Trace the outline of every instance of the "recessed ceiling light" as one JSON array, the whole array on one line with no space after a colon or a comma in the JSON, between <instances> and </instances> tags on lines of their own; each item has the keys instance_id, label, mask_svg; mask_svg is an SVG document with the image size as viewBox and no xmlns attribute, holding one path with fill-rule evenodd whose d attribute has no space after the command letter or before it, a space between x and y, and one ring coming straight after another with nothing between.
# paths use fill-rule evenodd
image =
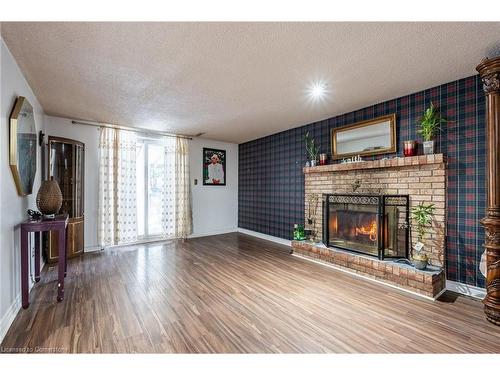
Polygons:
<instances>
[{"instance_id":1,"label":"recessed ceiling light","mask_svg":"<svg viewBox=\"0 0 500 375\"><path fill-rule=\"evenodd\" d=\"M319 100L324 98L327 93L327 88L325 83L323 82L314 82L310 87L308 91L308 93L311 99L315 100Z\"/></svg>"}]
</instances>

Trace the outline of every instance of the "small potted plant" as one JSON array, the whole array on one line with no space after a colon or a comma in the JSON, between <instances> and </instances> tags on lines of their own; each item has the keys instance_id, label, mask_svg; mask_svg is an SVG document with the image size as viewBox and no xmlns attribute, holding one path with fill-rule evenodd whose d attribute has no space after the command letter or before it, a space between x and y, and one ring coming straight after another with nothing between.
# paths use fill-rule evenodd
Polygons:
<instances>
[{"instance_id":1,"label":"small potted plant","mask_svg":"<svg viewBox=\"0 0 500 375\"><path fill-rule=\"evenodd\" d=\"M424 114L420 120L420 129L416 131L421 135L424 141L423 146L424 154L433 154L435 148L434 141L434 137L437 132L441 129L441 124L448 122L441 117L438 111L431 101L430 107L425 110Z\"/></svg>"},{"instance_id":2,"label":"small potted plant","mask_svg":"<svg viewBox=\"0 0 500 375\"><path fill-rule=\"evenodd\" d=\"M310 166L312 167L316 166L319 152L319 148L318 147L315 143L314 138L310 137L309 132L307 132L305 136L306 153L310 161Z\"/></svg>"},{"instance_id":3,"label":"small potted plant","mask_svg":"<svg viewBox=\"0 0 500 375\"><path fill-rule=\"evenodd\" d=\"M433 214L435 209L434 204L430 204L426 205L422 202L416 206L412 210L412 219L416 221L417 238L417 242L414 247L414 250L412 255L414 267L418 269L422 270L426 268L428 263L428 259L427 255L423 251L424 245L423 240L426 233L428 227L431 222Z\"/></svg>"}]
</instances>

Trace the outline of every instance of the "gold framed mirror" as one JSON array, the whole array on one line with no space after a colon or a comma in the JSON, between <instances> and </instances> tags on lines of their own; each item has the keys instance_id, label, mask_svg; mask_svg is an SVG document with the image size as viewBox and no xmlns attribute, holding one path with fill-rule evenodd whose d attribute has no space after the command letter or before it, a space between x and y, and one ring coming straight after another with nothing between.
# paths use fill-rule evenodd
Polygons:
<instances>
[{"instance_id":1,"label":"gold framed mirror","mask_svg":"<svg viewBox=\"0 0 500 375\"><path fill-rule=\"evenodd\" d=\"M333 159L341 159L347 157L360 155L363 156L393 153L397 152L396 135L396 115L392 114L338 128L332 129L331 134L332 155Z\"/></svg>"},{"instance_id":2,"label":"gold framed mirror","mask_svg":"<svg viewBox=\"0 0 500 375\"><path fill-rule=\"evenodd\" d=\"M36 174L37 164L37 136L33 108L25 97L19 96L16 101L10 117L10 142L9 163L18 193L21 196L31 195Z\"/></svg>"}]
</instances>

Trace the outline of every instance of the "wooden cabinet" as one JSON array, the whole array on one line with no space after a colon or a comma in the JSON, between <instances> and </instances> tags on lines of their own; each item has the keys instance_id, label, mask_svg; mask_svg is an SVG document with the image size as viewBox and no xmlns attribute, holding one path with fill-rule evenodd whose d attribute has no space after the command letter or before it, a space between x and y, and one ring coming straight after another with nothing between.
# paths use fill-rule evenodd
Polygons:
<instances>
[{"instance_id":1,"label":"wooden cabinet","mask_svg":"<svg viewBox=\"0 0 500 375\"><path fill-rule=\"evenodd\" d=\"M69 258L83 254L84 250L84 144L74 140L58 137L48 136L48 178L53 177L59 184L63 197L63 202L59 214L67 214L69 217L66 236L67 254ZM46 258L49 263L57 262L58 258L58 238L57 233L48 232L46 243Z\"/></svg>"}]
</instances>

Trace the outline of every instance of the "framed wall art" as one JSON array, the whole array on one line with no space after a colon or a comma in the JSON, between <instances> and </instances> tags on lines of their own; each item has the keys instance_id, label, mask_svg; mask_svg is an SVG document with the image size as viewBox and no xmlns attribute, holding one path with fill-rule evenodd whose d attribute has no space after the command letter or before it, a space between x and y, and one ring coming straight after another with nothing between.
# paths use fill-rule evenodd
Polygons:
<instances>
[{"instance_id":1,"label":"framed wall art","mask_svg":"<svg viewBox=\"0 0 500 375\"><path fill-rule=\"evenodd\" d=\"M226 172L226 150L222 150L209 148L203 148L203 185L225 186L227 177Z\"/></svg>"}]
</instances>

